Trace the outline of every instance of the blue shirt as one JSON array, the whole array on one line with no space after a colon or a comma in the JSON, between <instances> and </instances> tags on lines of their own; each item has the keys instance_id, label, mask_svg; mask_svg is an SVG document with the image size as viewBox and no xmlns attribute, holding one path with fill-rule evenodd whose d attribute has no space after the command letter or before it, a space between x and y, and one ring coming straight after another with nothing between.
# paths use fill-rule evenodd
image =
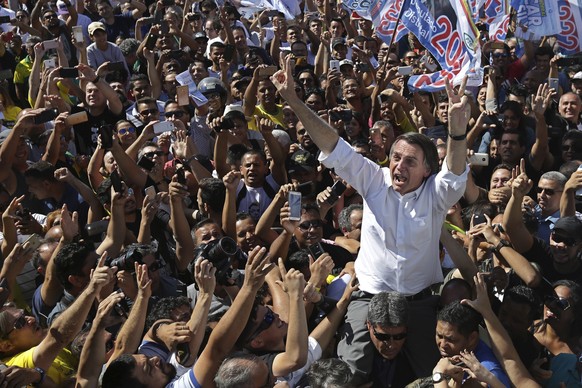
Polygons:
<instances>
[{"instance_id":1,"label":"blue shirt","mask_svg":"<svg viewBox=\"0 0 582 388\"><path fill-rule=\"evenodd\" d=\"M488 370L502 383L507 387L511 387L510 381L507 375L499 362L496 358L492 350L480 339L478 344L474 351L475 356L484 367Z\"/></svg>"}]
</instances>

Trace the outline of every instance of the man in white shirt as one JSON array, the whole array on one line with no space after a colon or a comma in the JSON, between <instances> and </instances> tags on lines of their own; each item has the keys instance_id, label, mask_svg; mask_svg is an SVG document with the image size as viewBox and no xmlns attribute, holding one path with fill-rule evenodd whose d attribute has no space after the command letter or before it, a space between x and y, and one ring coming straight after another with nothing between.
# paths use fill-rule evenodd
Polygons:
<instances>
[{"instance_id":1,"label":"man in white shirt","mask_svg":"<svg viewBox=\"0 0 582 388\"><path fill-rule=\"evenodd\" d=\"M468 169L466 163L466 132L470 111L463 84L457 95L447 83L449 102L449 135L446 158L443 164L442 171L438 172L438 158L436 148L428 137L415 133L404 134L395 140L390 153L390 168L386 169L356 153L346 142L339 138L337 132L305 105L295 94L290 64L287 64L288 73L280 71L272 77L274 84L301 121L321 151L320 161L353 186L364 197L364 212L362 226L361 247L355 267L361 291L355 294L348 310L343 336L338 348L338 354L353 369L356 385L367 381L372 365L373 348L365 323L369 301L373 295L383 291L396 291L405 295L410 304L410 317L409 334L405 349L417 376L428 376L439 357L434 341L434 326L436 322L436 303L428 287L443 280L438 253L439 235L447 210L463 195Z\"/></svg>"}]
</instances>

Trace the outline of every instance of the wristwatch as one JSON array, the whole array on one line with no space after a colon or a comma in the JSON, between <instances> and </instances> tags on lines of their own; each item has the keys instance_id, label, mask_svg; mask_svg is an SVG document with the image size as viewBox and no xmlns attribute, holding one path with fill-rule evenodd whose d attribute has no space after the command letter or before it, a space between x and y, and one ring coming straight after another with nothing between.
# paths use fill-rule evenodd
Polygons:
<instances>
[{"instance_id":1,"label":"wristwatch","mask_svg":"<svg viewBox=\"0 0 582 388\"><path fill-rule=\"evenodd\" d=\"M32 385L34 386L40 386L43 382L45 378L46 372L41 368L35 366L34 369L36 371L40 374L40 380L37 382Z\"/></svg>"},{"instance_id":2,"label":"wristwatch","mask_svg":"<svg viewBox=\"0 0 582 388\"><path fill-rule=\"evenodd\" d=\"M446 375L440 372L435 372L432 376L433 383L436 384L441 382L445 380L446 379Z\"/></svg>"},{"instance_id":3,"label":"wristwatch","mask_svg":"<svg viewBox=\"0 0 582 388\"><path fill-rule=\"evenodd\" d=\"M500 239L499 243L495 246L494 250L497 252L499 252L501 248L510 246L511 245L510 242L504 239Z\"/></svg>"}]
</instances>

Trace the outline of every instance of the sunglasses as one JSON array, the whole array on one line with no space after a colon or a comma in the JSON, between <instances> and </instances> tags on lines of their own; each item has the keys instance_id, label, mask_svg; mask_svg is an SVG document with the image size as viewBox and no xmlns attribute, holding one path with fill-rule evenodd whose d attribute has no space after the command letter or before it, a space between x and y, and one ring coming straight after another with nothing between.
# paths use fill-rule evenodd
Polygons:
<instances>
[{"instance_id":1,"label":"sunglasses","mask_svg":"<svg viewBox=\"0 0 582 388\"><path fill-rule=\"evenodd\" d=\"M380 341L384 342L397 341L404 340L407 336L407 332L404 332L396 334L378 333L374 327L372 327L373 333L375 338Z\"/></svg>"},{"instance_id":2,"label":"sunglasses","mask_svg":"<svg viewBox=\"0 0 582 388\"><path fill-rule=\"evenodd\" d=\"M17 18L15 19L19 20L23 19L27 16L25 15L19 15L15 17Z\"/></svg>"},{"instance_id":3,"label":"sunglasses","mask_svg":"<svg viewBox=\"0 0 582 388\"><path fill-rule=\"evenodd\" d=\"M48 14L50 15L45 15L45 19L48 19L57 18L57 15L55 14Z\"/></svg>"},{"instance_id":4,"label":"sunglasses","mask_svg":"<svg viewBox=\"0 0 582 388\"><path fill-rule=\"evenodd\" d=\"M508 54L504 53L494 53L492 54L493 58L504 58L508 57Z\"/></svg>"},{"instance_id":5,"label":"sunglasses","mask_svg":"<svg viewBox=\"0 0 582 388\"><path fill-rule=\"evenodd\" d=\"M551 196L555 194L557 192L562 192L561 190L557 190L545 188L537 187L536 189L537 193L542 194L545 190L546 195Z\"/></svg>"},{"instance_id":6,"label":"sunglasses","mask_svg":"<svg viewBox=\"0 0 582 388\"><path fill-rule=\"evenodd\" d=\"M19 316L15 321L11 330L10 330L5 334L5 338L7 338L14 330L18 330L23 328L26 324L27 322L26 317L24 313L25 312L21 310Z\"/></svg>"},{"instance_id":7,"label":"sunglasses","mask_svg":"<svg viewBox=\"0 0 582 388\"><path fill-rule=\"evenodd\" d=\"M574 152L582 152L582 147L579 147L571 145L562 145L562 151L566 151L565 152L572 150Z\"/></svg>"},{"instance_id":8,"label":"sunglasses","mask_svg":"<svg viewBox=\"0 0 582 388\"><path fill-rule=\"evenodd\" d=\"M567 246L571 246L575 245L578 241L577 239L564 237L559 235L552 231L551 236L553 241L558 244L562 243Z\"/></svg>"},{"instance_id":9,"label":"sunglasses","mask_svg":"<svg viewBox=\"0 0 582 388\"><path fill-rule=\"evenodd\" d=\"M139 111L140 115L145 116L152 114L156 114L160 111L158 109L154 108L150 109L147 109L140 112Z\"/></svg>"},{"instance_id":10,"label":"sunglasses","mask_svg":"<svg viewBox=\"0 0 582 388\"><path fill-rule=\"evenodd\" d=\"M306 231L313 227L313 228L317 228L322 227L323 224L321 220L314 220L310 221L307 221L303 222L298 225L299 229Z\"/></svg>"},{"instance_id":11,"label":"sunglasses","mask_svg":"<svg viewBox=\"0 0 582 388\"><path fill-rule=\"evenodd\" d=\"M136 132L136 128L134 127L130 127L128 128L122 128L118 130L118 134L123 135L125 135L129 133L134 133Z\"/></svg>"},{"instance_id":12,"label":"sunglasses","mask_svg":"<svg viewBox=\"0 0 582 388\"><path fill-rule=\"evenodd\" d=\"M149 159L154 158L152 157L156 156L160 157L164 155L163 151L153 151L149 152L142 154Z\"/></svg>"},{"instance_id":13,"label":"sunglasses","mask_svg":"<svg viewBox=\"0 0 582 388\"><path fill-rule=\"evenodd\" d=\"M183 117L184 113L183 111L168 111L164 113L165 117L168 118L174 117L179 118Z\"/></svg>"},{"instance_id":14,"label":"sunglasses","mask_svg":"<svg viewBox=\"0 0 582 388\"><path fill-rule=\"evenodd\" d=\"M253 340L255 338L262 332L268 329L273 323L275 319L275 315L273 311L268 307L266 307L267 311L263 318L263 320L249 339L249 342Z\"/></svg>"},{"instance_id":15,"label":"sunglasses","mask_svg":"<svg viewBox=\"0 0 582 388\"><path fill-rule=\"evenodd\" d=\"M547 295L544 299L544 304L549 307L557 307L561 310L564 311L568 310L571 306L570 301L569 303L568 299L558 297L557 295Z\"/></svg>"}]
</instances>

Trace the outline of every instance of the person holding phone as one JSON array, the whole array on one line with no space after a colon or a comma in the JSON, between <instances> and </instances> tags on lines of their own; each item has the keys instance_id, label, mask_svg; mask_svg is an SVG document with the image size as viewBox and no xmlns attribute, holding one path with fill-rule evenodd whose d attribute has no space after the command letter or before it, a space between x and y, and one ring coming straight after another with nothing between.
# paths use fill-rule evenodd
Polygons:
<instances>
[{"instance_id":1,"label":"person holding phone","mask_svg":"<svg viewBox=\"0 0 582 388\"><path fill-rule=\"evenodd\" d=\"M358 154L344 141L340 139L336 131L306 106L295 94L292 67L288 59L285 71L280 71L271 78L280 94L294 111L322 152L319 158L328 167L333 167L338 175L357 190L364 199L364 213L362 225L362 244L354 269L360 282L361 293L356 293L348 309L346 327L352 329L351 342L348 346L344 332L338 346L338 353L355 371L355 383L365 382L372 368L370 354L372 349L365 322L368 305L372 296L382 291L397 291L405 295L411 305L410 335L405 347L415 357L408 357L417 375L426 376L430 374L438 358L438 351L433 341L434 335L436 301L429 286L442 280L442 272L438 258L438 246L441 226L448 210L463 195L468 169L466 162L466 134L470 113L468 98L464 94L466 78L459 91L455 93L447 81L447 93L449 100L449 118L448 151L442 170L438 170L438 159L435 145L428 137L413 132L397 137L392 147L389 169L385 170Z\"/></svg>"},{"instance_id":2,"label":"person holding phone","mask_svg":"<svg viewBox=\"0 0 582 388\"><path fill-rule=\"evenodd\" d=\"M92 22L88 27L88 31L91 38L92 42L87 48L87 53L88 65L95 69L99 68L103 63L110 62L111 64L118 63L122 63L126 78L130 73L125 58L119 47L107 40L107 34L105 26L102 22Z\"/></svg>"}]
</instances>

